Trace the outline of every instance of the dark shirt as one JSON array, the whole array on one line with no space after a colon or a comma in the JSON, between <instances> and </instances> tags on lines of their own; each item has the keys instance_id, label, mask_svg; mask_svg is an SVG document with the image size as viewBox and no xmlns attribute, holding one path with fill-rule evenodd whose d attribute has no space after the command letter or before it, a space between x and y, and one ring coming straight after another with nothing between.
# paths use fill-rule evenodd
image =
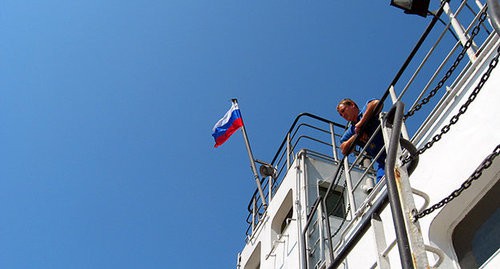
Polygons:
<instances>
[{"instance_id":1,"label":"dark shirt","mask_svg":"<svg viewBox=\"0 0 500 269\"><path fill-rule=\"evenodd\" d=\"M375 136L368 147L366 147L366 151L371 157L375 157L382 148L384 146L384 142L383 137L380 130ZM380 122L377 115L373 115L372 119L365 123L363 128L364 132L368 135L368 138L373 134L380 124ZM355 124L351 123L348 128L343 135L340 140L341 143L345 142L355 134ZM366 111L368 103L377 99L372 99L367 101L364 107L360 111L357 118L359 122L363 116ZM365 146L365 143L359 140L358 139L357 145L363 147ZM384 158L378 158L383 160Z\"/></svg>"}]
</instances>

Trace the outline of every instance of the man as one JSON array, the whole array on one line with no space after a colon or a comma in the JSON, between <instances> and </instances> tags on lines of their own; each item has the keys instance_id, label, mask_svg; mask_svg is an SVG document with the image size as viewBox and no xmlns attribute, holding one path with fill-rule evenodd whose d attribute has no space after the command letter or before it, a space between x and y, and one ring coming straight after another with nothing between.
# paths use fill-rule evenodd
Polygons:
<instances>
[{"instance_id":1,"label":"man","mask_svg":"<svg viewBox=\"0 0 500 269\"><path fill-rule=\"evenodd\" d=\"M369 100L361 110L353 100L347 98L342 100L341 100L337 106L337 110L341 117L342 117L351 123L342 137L340 147L343 154L345 155L349 154L348 150L354 148L352 145L358 136L360 137L357 144L363 148L380 124L378 117L382 107L376 111L375 111L380 101L376 99ZM379 131L370 143L366 148L367 154L374 158L377 155L384 145L383 134ZM384 172L386 154L384 150L380 157L376 160L377 166L377 184L383 176ZM361 133L361 128L364 131Z\"/></svg>"}]
</instances>

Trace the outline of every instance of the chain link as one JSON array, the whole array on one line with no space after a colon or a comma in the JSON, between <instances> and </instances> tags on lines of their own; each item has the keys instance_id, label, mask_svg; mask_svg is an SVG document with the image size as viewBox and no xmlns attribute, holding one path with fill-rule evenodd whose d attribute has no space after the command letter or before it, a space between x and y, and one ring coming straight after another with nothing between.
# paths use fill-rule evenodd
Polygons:
<instances>
[{"instance_id":1,"label":"chain link","mask_svg":"<svg viewBox=\"0 0 500 269\"><path fill-rule=\"evenodd\" d=\"M338 234L345 222L350 211L351 205L352 204L348 203L347 209L345 213L341 223L339 227L336 231L331 237L332 239ZM344 199L344 195L345 191L344 190L341 194L341 196L335 207L332 211L333 213L336 209L337 211L338 206L341 205L341 201ZM348 180L344 181L343 188L345 190L347 190L347 181ZM344 169L343 168L340 172L339 178L340 178ZM328 213L327 213L325 217L328 217ZM328 209L324 210L327 211L327 210Z\"/></svg>"},{"instance_id":2,"label":"chain link","mask_svg":"<svg viewBox=\"0 0 500 269\"><path fill-rule=\"evenodd\" d=\"M351 204L349 203L346 211L343 218L342 217L342 221L339 227L331 237L332 239L339 233L343 226L347 218L347 216L349 213L351 208Z\"/></svg>"},{"instance_id":3,"label":"chain link","mask_svg":"<svg viewBox=\"0 0 500 269\"><path fill-rule=\"evenodd\" d=\"M460 118L461 115L465 114L470 104L474 101L484 85L489 78L493 70L497 65L499 60L500 52L500 47L498 47L496 56L492 59L486 72L482 76L478 84L472 92L465 103L461 106L457 114L450 119L449 123L441 128L441 132L437 134L421 148L417 151L417 155L424 153L428 149L432 147L434 143L440 140L444 134L448 133L452 125L456 124ZM403 165L411 161L413 157L408 156L402 161Z\"/></svg>"},{"instance_id":4,"label":"chain link","mask_svg":"<svg viewBox=\"0 0 500 269\"><path fill-rule=\"evenodd\" d=\"M467 189L471 186L473 181L478 179L482 175L483 171L490 167L493 161L500 153L500 143L489 156L488 155L470 177L466 181L462 183L461 188L457 189L450 194L439 202L428 208L419 213L417 213L413 216L413 220L416 221L421 218L444 206L460 195L463 191Z\"/></svg>"},{"instance_id":5,"label":"chain link","mask_svg":"<svg viewBox=\"0 0 500 269\"><path fill-rule=\"evenodd\" d=\"M344 196L344 192L343 191L339 200L339 202L337 202L335 206L332 210L332 212L335 212L340 205L341 204L340 201L342 201ZM340 179L342 176L344 170L344 166L342 166L338 176L337 175L337 179L341 180ZM346 186L347 182L346 180L344 183L343 189L346 190ZM323 199L325 200L325 205L326 203L326 199L329 193L327 193ZM334 180L333 179L332 184L339 185L335 183L338 180ZM328 211L328 208L325 208L325 211Z\"/></svg>"},{"instance_id":6,"label":"chain link","mask_svg":"<svg viewBox=\"0 0 500 269\"><path fill-rule=\"evenodd\" d=\"M440 140L442 136L450 131L452 125L456 124L459 120L461 115L465 114L470 104L474 101L486 82L489 78L493 69L497 66L500 54L500 47L498 47L496 56L491 60L488 69L482 76L478 84L472 92L465 103L460 107L458 113L451 118L448 124L443 126L440 133L437 134L419 150L417 152L417 156L423 153L428 149L432 147L434 143ZM416 221L421 218L444 206L460 195L465 190L471 186L473 181L479 178L484 170L490 167L493 161L500 153L500 145L497 145L493 152L485 158L481 164L467 180L462 184L460 188L454 191L439 202L419 213L415 210L413 218ZM428 103L432 97L436 95L437 91L442 88L444 84L449 78L457 67L465 55L466 51L471 47L474 38L478 33L480 29L480 26L486 18L486 8L481 15L478 23L473 30L471 36L464 46L461 52L453 64L429 95L421 100L421 102L416 105L404 116L404 120L409 117L410 117L424 105ZM403 160L403 165L411 161L413 157L409 156Z\"/></svg>"},{"instance_id":7,"label":"chain link","mask_svg":"<svg viewBox=\"0 0 500 269\"><path fill-rule=\"evenodd\" d=\"M443 87L445 83L453 73L460 63L468 49L472 46L475 36L479 33L481 25L487 17L487 11L486 13L487 7L482 13L481 13L478 24L474 27L469 38L463 47L462 50L450 68L445 74L443 78L439 81L435 88L429 92L428 96L424 97L420 102L411 108L403 118L404 121L409 117L413 116L415 112L416 112L422 108L422 106L428 103L432 97L434 97L439 90Z\"/></svg>"}]
</instances>

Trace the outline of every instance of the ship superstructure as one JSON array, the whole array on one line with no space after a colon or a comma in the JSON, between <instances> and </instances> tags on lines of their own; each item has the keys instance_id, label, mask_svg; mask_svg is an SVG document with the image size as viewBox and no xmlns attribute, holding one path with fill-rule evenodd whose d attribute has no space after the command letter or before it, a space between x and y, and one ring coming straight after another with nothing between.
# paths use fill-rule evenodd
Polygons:
<instances>
[{"instance_id":1,"label":"ship superstructure","mask_svg":"<svg viewBox=\"0 0 500 269\"><path fill-rule=\"evenodd\" d=\"M368 156L363 148L357 147L354 154L343 156L339 149L339 139L347 126L305 112L295 119L270 163L261 162L260 174L263 196L256 190L249 202L245 246L238 256L237 269L302 268L500 268L500 158L496 158L500 153L500 105L500 70L497 66L500 48L500 38L498 1L443 1L432 20L386 91L381 94L380 132L384 135L386 158L386 176L376 185L373 165L377 156Z\"/></svg>"}]
</instances>

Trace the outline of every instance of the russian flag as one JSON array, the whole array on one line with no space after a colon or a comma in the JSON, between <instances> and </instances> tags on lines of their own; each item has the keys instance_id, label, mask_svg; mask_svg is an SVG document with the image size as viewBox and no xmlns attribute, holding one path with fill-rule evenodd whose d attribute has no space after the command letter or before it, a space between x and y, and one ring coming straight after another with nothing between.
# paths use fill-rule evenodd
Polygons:
<instances>
[{"instance_id":1,"label":"russian flag","mask_svg":"<svg viewBox=\"0 0 500 269\"><path fill-rule=\"evenodd\" d=\"M217 122L214 126L212 131L212 135L215 139L215 143L214 147L217 147L223 144L227 140L228 140L231 135L244 125L243 123L240 111L238 107L237 103L233 102L231 107L224 116L224 117Z\"/></svg>"}]
</instances>

